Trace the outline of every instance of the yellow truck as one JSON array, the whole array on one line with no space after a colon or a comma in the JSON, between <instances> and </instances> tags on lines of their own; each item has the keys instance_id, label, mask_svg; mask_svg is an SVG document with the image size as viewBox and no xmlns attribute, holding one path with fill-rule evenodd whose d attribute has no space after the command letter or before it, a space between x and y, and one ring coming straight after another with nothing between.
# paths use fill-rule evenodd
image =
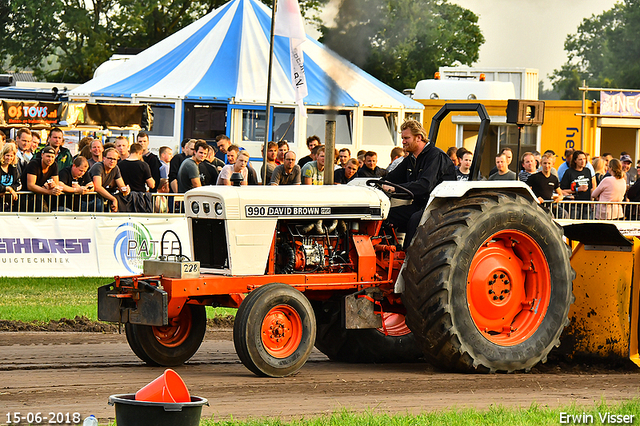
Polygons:
<instances>
[{"instance_id":1,"label":"yellow truck","mask_svg":"<svg viewBox=\"0 0 640 426\"><path fill-rule=\"evenodd\" d=\"M564 160L564 153L567 148L582 150L593 157L608 153L618 158L623 151L637 161L640 157L640 90L593 88L584 86L580 88L583 95L581 100L545 100L544 124L526 128L522 136L521 152L553 150L557 154L556 169ZM538 99L538 79L536 70L522 69L466 69L442 67L443 78L421 80L411 92L413 98L424 105L423 122L427 131L435 114L448 102L467 103L482 102L491 118L491 124L487 132L485 156L483 160L483 175L493 166L493 155L503 148L511 148L515 154L517 145L517 127L506 122L506 111L508 99ZM450 147L462 147L473 151L478 134L479 122L475 113L460 112L449 116L440 125L440 135L436 143L438 147L446 151ZM515 171L517 161L510 168ZM488 76L485 82L484 71Z\"/></svg>"}]
</instances>

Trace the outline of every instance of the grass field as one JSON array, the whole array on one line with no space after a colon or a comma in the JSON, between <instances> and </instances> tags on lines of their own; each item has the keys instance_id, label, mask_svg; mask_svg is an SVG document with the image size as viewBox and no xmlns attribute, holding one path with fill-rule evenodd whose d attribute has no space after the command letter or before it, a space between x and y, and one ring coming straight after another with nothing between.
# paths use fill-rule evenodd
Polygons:
<instances>
[{"instance_id":1,"label":"grass field","mask_svg":"<svg viewBox=\"0 0 640 426\"><path fill-rule=\"evenodd\" d=\"M417 415L399 414L354 413L347 410L322 416L289 420L274 418L253 419L244 421L230 420L201 419L199 426L443 426L554 426L562 424L640 424L640 398L618 403L608 403L602 401L592 406L573 405L556 408L545 407L534 404L527 408L509 408L491 405L486 410L464 409L449 409L422 413ZM115 426L114 422L109 426Z\"/></svg>"},{"instance_id":2,"label":"grass field","mask_svg":"<svg viewBox=\"0 0 640 426\"><path fill-rule=\"evenodd\" d=\"M72 318L76 316L85 316L93 320L97 319L97 306L96 299L97 289L100 285L107 284L114 280L107 278L0 278L0 320L42 321L57 320L64 318Z\"/></svg>"},{"instance_id":3,"label":"grass field","mask_svg":"<svg viewBox=\"0 0 640 426\"><path fill-rule=\"evenodd\" d=\"M366 413L354 413L347 411L336 413L326 416L288 421L276 419L258 419L247 421L226 421L202 420L199 426L424 426L439 426L443 425L452 426L486 425L499 426L529 425L534 426L587 423L596 424L620 424L624 422L626 414L627 424L640 424L640 399L635 399L612 405L602 401L594 406L578 406L574 405L558 408L541 407L535 404L527 408L507 408L500 406L491 406L485 410L463 409L449 409L415 415L401 414L394 415ZM613 421L601 421L601 417L608 413L614 416ZM569 415L579 417L570 419Z\"/></svg>"},{"instance_id":4,"label":"grass field","mask_svg":"<svg viewBox=\"0 0 640 426\"><path fill-rule=\"evenodd\" d=\"M112 278L79 277L73 278L4 278L0 279L0 320L18 320L28 322L36 321L41 322L55 321L65 318L73 319L77 316L85 316L92 320L97 320L97 287L112 282ZM207 308L208 318L217 315L234 315L236 310L223 308Z\"/></svg>"}]
</instances>

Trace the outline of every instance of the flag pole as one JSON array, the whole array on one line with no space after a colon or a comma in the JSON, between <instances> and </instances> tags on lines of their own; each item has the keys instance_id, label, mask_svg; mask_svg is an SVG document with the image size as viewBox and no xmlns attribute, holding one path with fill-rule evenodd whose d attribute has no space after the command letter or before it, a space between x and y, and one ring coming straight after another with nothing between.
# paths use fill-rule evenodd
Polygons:
<instances>
[{"instance_id":1,"label":"flag pole","mask_svg":"<svg viewBox=\"0 0 640 426\"><path fill-rule=\"evenodd\" d=\"M263 150L263 166L264 170L262 176L263 185L267 185L266 179L267 173L267 158L268 148L267 148L270 138L268 133L269 131L271 121L270 110L271 84L272 80L272 68L275 32L275 18L276 14L277 0L273 0L271 24L269 57L268 74L267 86L266 105L266 113Z\"/></svg>"}]
</instances>

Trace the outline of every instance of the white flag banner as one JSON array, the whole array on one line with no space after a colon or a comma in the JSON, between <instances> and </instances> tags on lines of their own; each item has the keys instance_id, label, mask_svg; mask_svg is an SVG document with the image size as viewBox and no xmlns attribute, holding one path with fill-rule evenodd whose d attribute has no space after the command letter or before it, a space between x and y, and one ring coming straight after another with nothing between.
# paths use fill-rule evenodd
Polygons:
<instances>
[{"instance_id":1,"label":"white flag banner","mask_svg":"<svg viewBox=\"0 0 640 426\"><path fill-rule=\"evenodd\" d=\"M275 21L275 34L280 36L289 37L291 61L291 76L292 82L295 92L295 99L298 106L303 117L307 117L306 110L304 106L304 97L308 95L308 89L304 67L304 57L301 45L306 39L306 34L304 30L304 23L297 0L278 0Z\"/></svg>"},{"instance_id":2,"label":"white flag banner","mask_svg":"<svg viewBox=\"0 0 640 426\"><path fill-rule=\"evenodd\" d=\"M278 0L275 22L275 34L285 37L296 39L303 41L306 39L306 34L304 28L304 23L297 0Z\"/></svg>"}]
</instances>

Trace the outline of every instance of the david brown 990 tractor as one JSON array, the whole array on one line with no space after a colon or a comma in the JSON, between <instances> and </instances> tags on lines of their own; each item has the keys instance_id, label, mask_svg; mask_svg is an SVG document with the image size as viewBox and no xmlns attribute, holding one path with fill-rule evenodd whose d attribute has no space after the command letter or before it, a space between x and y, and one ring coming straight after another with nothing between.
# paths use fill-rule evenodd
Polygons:
<instances>
[{"instance_id":1,"label":"david brown 990 tractor","mask_svg":"<svg viewBox=\"0 0 640 426\"><path fill-rule=\"evenodd\" d=\"M393 198L408 194L398 187L395 193L386 194L378 181L365 184L313 187L202 187L187 192L185 204L194 261L177 257L146 262L143 275L119 278L98 290L98 315L100 320L124 323L128 343L138 357L151 365L176 366L188 360L199 348L206 330L205 306L238 307L233 334L235 348L243 364L255 374L277 377L293 374L303 366L315 346L333 360L355 362L387 362L410 361L423 357L441 368L458 371L506 371L527 370L546 358L569 322L574 274L570 264L571 248L563 240L562 228L539 206L529 188L519 182L443 182L433 192L417 233L405 254L392 227L385 222ZM483 126L489 125L479 106ZM472 173L479 171L475 158Z\"/></svg>"}]
</instances>

